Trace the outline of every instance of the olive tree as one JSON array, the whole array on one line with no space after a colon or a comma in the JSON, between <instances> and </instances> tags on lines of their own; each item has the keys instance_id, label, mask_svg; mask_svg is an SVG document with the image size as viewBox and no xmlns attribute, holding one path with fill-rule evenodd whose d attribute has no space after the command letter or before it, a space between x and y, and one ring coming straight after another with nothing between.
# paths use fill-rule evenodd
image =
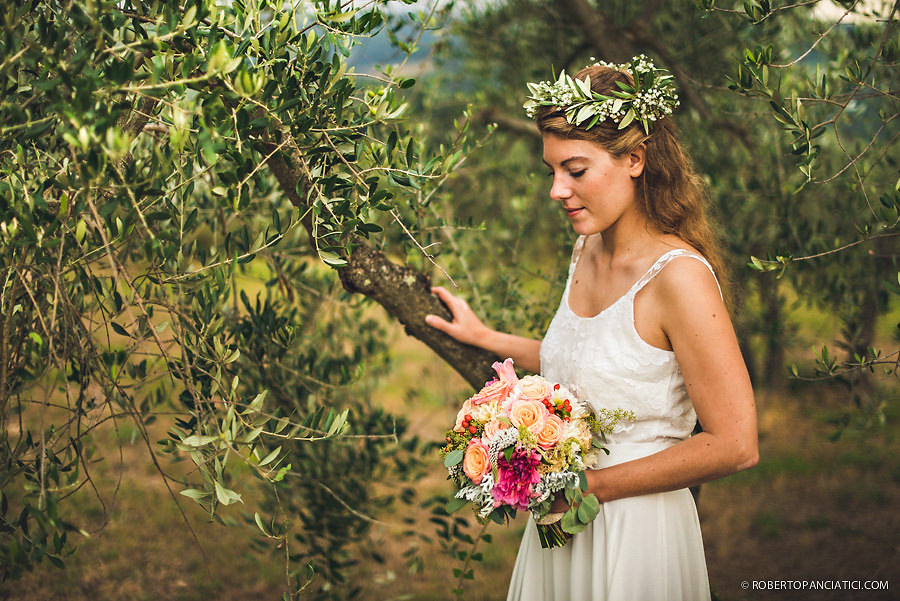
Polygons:
<instances>
[{"instance_id":1,"label":"olive tree","mask_svg":"<svg viewBox=\"0 0 900 601\"><path fill-rule=\"evenodd\" d=\"M468 152L467 121L462 118L437 153L422 155L424 141L404 129L405 92L415 81L390 68L367 75L347 70L351 46L383 27L382 3L175 0L35 0L7 5L0 37L0 273L0 578L10 580L44 559L61 566L82 526L66 509L66 498L92 483L96 434L131 421L175 504L191 499L218 521L223 507L241 502L247 471L262 481L267 491L253 525L296 566L311 563L327 585L341 584L352 561L348 548L372 522L366 512L389 501L370 487L391 463L400 481L414 472L417 441L404 436L404 422L341 387L382 372L383 326L346 291L372 297L473 383L483 381L492 357L425 328L425 313L449 314L431 293L427 274L405 264L403 249L382 248L394 231L429 264L432 259L404 222L452 174ZM188 458L194 467L186 474L172 469L165 455ZM433 27L431 14L422 13L419 28ZM156 426L167 434L154 442ZM307 585L298 575L295 591ZM288 528L288 517L303 527Z\"/></svg>"}]
</instances>

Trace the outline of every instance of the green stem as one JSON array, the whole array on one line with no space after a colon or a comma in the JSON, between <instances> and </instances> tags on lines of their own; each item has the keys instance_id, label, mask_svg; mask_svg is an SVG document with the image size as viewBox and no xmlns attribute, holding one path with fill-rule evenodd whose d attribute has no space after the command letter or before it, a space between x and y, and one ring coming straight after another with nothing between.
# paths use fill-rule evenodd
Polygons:
<instances>
[{"instance_id":1,"label":"green stem","mask_svg":"<svg viewBox=\"0 0 900 601\"><path fill-rule=\"evenodd\" d=\"M460 574L458 585L456 591L457 596L462 596L463 584L464 579L472 560L473 555L475 554L486 530L490 524L490 521L486 521L483 525L481 529L476 537L471 550L468 554Z\"/></svg>"}]
</instances>

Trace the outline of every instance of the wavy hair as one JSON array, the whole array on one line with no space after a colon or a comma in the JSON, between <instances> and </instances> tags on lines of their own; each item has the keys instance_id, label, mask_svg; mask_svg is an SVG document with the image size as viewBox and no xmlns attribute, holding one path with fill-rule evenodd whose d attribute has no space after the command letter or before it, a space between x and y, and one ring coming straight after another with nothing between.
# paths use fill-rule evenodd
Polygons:
<instances>
[{"instance_id":1,"label":"wavy hair","mask_svg":"<svg viewBox=\"0 0 900 601\"><path fill-rule=\"evenodd\" d=\"M637 119L621 130L616 122L609 120L599 122L589 129L573 125L566 120L564 112L555 107L542 107L536 114L537 125L542 134L550 134L563 138L594 142L615 157L620 158L629 154L640 145L644 144L644 167L638 182L638 197L639 207L651 223L663 233L674 235L699 251L711 264L724 289L728 280L719 240L712 227L706 211L707 197L706 188L701 178L695 172L691 161L678 139L675 125L669 117L653 122L650 135L646 134ZM616 88L616 80L633 86L633 79L629 73L602 66L592 66L581 70L574 77L579 80L589 76L592 90L608 96Z\"/></svg>"}]
</instances>

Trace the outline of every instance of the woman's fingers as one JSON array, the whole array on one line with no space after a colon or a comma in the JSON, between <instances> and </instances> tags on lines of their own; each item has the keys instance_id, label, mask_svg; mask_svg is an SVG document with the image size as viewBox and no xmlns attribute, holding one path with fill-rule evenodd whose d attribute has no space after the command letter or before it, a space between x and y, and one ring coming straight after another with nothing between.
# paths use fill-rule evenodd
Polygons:
<instances>
[{"instance_id":1,"label":"woman's fingers","mask_svg":"<svg viewBox=\"0 0 900 601\"><path fill-rule=\"evenodd\" d=\"M451 323L440 317L435 315L430 314L425 317L425 322L430 326L442 331L446 332L452 325Z\"/></svg>"},{"instance_id":2,"label":"woman's fingers","mask_svg":"<svg viewBox=\"0 0 900 601\"><path fill-rule=\"evenodd\" d=\"M454 295L444 288L438 286L432 288L432 292L438 296L451 313L452 319L448 321L436 315L426 315L425 320L426 324L440 330L461 342L478 346L479 333L486 329L484 325L469 307L467 302L461 298Z\"/></svg>"},{"instance_id":3,"label":"woman's fingers","mask_svg":"<svg viewBox=\"0 0 900 601\"><path fill-rule=\"evenodd\" d=\"M450 309L453 314L457 312L453 309L459 305L466 306L466 302L454 295L443 287L433 287L432 292L436 294Z\"/></svg>"},{"instance_id":4,"label":"woman's fingers","mask_svg":"<svg viewBox=\"0 0 900 601\"><path fill-rule=\"evenodd\" d=\"M552 513L564 513L569 510L571 506L563 492L557 492L551 504L549 512Z\"/></svg>"},{"instance_id":5,"label":"woman's fingers","mask_svg":"<svg viewBox=\"0 0 900 601\"><path fill-rule=\"evenodd\" d=\"M446 303L448 300L454 298L452 294L443 287L437 286L431 288L431 291L437 295L440 299Z\"/></svg>"},{"instance_id":6,"label":"woman's fingers","mask_svg":"<svg viewBox=\"0 0 900 601\"><path fill-rule=\"evenodd\" d=\"M459 311L461 299L455 296L443 287L433 287L432 292L436 294L439 298L450 311L452 315L453 321L457 321L457 315ZM440 320L448 325L450 324L444 320ZM428 317L425 322L429 322ZM428 316L438 318L437 316Z\"/></svg>"},{"instance_id":7,"label":"woman's fingers","mask_svg":"<svg viewBox=\"0 0 900 601\"><path fill-rule=\"evenodd\" d=\"M444 288L442 287L433 287L432 292L436 294L450 310L455 322L462 312L471 312L467 302L463 299L453 294Z\"/></svg>"},{"instance_id":8,"label":"woman's fingers","mask_svg":"<svg viewBox=\"0 0 900 601\"><path fill-rule=\"evenodd\" d=\"M459 299L443 287L432 287L432 292L436 294L450 310L454 320L456 319L456 312L454 309ZM429 314L425 318L426 324L442 331L447 332L454 327L452 323L436 315Z\"/></svg>"},{"instance_id":9,"label":"woman's fingers","mask_svg":"<svg viewBox=\"0 0 900 601\"><path fill-rule=\"evenodd\" d=\"M563 513L567 511L570 507L564 496L557 496L551 504L549 512L552 513Z\"/></svg>"}]
</instances>

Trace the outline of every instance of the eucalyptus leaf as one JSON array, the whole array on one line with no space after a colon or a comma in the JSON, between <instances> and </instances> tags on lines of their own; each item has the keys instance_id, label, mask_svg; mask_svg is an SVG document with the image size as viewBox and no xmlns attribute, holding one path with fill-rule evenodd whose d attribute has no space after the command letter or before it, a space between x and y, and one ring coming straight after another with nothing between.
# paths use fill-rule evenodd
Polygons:
<instances>
[{"instance_id":1,"label":"eucalyptus leaf","mask_svg":"<svg viewBox=\"0 0 900 601\"><path fill-rule=\"evenodd\" d=\"M466 506L467 502L466 500L461 498L451 497L448 501L445 507L447 513L451 514Z\"/></svg>"},{"instance_id":2,"label":"eucalyptus leaf","mask_svg":"<svg viewBox=\"0 0 900 601\"><path fill-rule=\"evenodd\" d=\"M463 461L464 455L464 451L461 449L456 449L447 454L444 460L444 466L448 468L457 465Z\"/></svg>"}]
</instances>

